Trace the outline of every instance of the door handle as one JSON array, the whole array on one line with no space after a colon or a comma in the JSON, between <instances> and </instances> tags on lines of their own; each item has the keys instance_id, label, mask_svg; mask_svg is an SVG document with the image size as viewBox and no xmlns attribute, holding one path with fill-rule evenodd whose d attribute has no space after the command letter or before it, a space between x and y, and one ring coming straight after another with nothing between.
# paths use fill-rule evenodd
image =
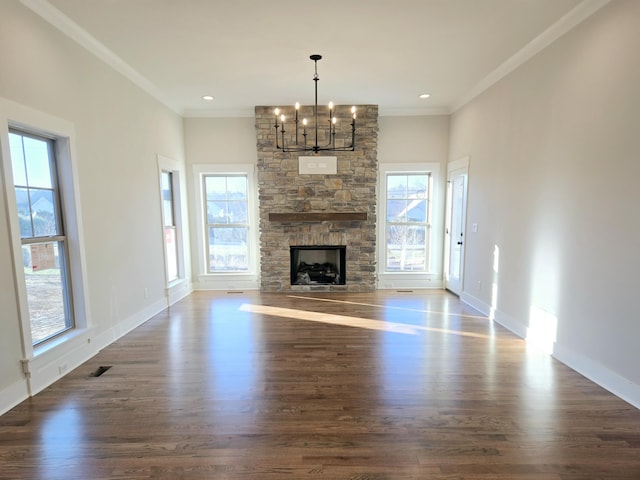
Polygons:
<instances>
[{"instance_id":1,"label":"door handle","mask_svg":"<svg viewBox=\"0 0 640 480\"><path fill-rule=\"evenodd\" d=\"M463 243L464 242L461 241L457 242L458 245L462 245Z\"/></svg>"}]
</instances>

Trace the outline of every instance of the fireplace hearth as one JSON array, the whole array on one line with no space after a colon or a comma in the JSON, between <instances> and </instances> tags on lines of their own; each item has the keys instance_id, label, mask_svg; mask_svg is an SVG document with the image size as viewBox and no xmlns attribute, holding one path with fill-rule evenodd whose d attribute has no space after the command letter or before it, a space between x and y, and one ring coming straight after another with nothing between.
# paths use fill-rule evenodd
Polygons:
<instances>
[{"instance_id":1,"label":"fireplace hearth","mask_svg":"<svg viewBox=\"0 0 640 480\"><path fill-rule=\"evenodd\" d=\"M291 277L291 285L346 285L346 246L320 246L290 246L290 253Z\"/></svg>"}]
</instances>

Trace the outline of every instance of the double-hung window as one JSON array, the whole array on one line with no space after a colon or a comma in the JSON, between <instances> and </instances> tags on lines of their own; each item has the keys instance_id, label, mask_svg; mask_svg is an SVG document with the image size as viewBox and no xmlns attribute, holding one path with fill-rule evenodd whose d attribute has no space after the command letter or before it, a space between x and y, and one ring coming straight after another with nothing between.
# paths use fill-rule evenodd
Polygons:
<instances>
[{"instance_id":1,"label":"double-hung window","mask_svg":"<svg viewBox=\"0 0 640 480\"><path fill-rule=\"evenodd\" d=\"M206 174L202 176L204 198L206 267L209 274L222 272L237 273L248 272L250 267L249 202L248 179L246 174Z\"/></svg>"},{"instance_id":2,"label":"double-hung window","mask_svg":"<svg viewBox=\"0 0 640 480\"><path fill-rule=\"evenodd\" d=\"M414 172L412 173L387 173L385 180L386 191L385 200L385 271L390 272L424 272L429 270L429 248L431 223L430 214L430 190L431 180L429 172Z\"/></svg>"},{"instance_id":3,"label":"double-hung window","mask_svg":"<svg viewBox=\"0 0 640 480\"><path fill-rule=\"evenodd\" d=\"M22 252L22 256L32 343L37 345L74 327L74 318L72 305L68 247L62 208L54 139L17 130L11 129L9 133L9 144Z\"/></svg>"},{"instance_id":4,"label":"double-hung window","mask_svg":"<svg viewBox=\"0 0 640 480\"><path fill-rule=\"evenodd\" d=\"M169 170L162 170L160 174L164 234L167 283L175 282L179 277L179 260L178 237L178 231L176 219L176 204L174 172Z\"/></svg>"}]
</instances>

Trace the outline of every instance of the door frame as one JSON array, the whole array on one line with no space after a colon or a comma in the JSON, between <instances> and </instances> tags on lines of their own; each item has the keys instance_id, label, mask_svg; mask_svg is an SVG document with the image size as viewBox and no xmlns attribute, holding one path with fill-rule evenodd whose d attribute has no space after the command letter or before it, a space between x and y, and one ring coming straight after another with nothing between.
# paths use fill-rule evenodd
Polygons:
<instances>
[{"instance_id":1,"label":"door frame","mask_svg":"<svg viewBox=\"0 0 640 480\"><path fill-rule=\"evenodd\" d=\"M470 157L466 156L447 164L447 186L445 212L444 247L443 270L443 282L444 288L459 296L464 292L464 263L466 244L467 209L469 176L469 165ZM448 275L451 256L451 241L450 234L452 213L451 178L453 174L458 175L465 174L464 194L462 202L462 211L460 214L462 221L462 231L464 240L460 250L460 265L459 288L451 288Z\"/></svg>"}]
</instances>

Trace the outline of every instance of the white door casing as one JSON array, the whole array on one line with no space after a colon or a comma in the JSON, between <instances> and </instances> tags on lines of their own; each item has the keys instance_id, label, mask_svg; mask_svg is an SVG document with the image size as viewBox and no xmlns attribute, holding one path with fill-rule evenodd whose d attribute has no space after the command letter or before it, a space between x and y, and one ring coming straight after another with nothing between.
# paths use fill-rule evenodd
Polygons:
<instances>
[{"instance_id":1,"label":"white door casing","mask_svg":"<svg viewBox=\"0 0 640 480\"><path fill-rule=\"evenodd\" d=\"M466 238L466 215L467 199L468 169L469 159L466 157L448 164L447 189L447 208L445 236L444 280L445 288L459 296L463 291L464 285L464 257Z\"/></svg>"}]
</instances>

